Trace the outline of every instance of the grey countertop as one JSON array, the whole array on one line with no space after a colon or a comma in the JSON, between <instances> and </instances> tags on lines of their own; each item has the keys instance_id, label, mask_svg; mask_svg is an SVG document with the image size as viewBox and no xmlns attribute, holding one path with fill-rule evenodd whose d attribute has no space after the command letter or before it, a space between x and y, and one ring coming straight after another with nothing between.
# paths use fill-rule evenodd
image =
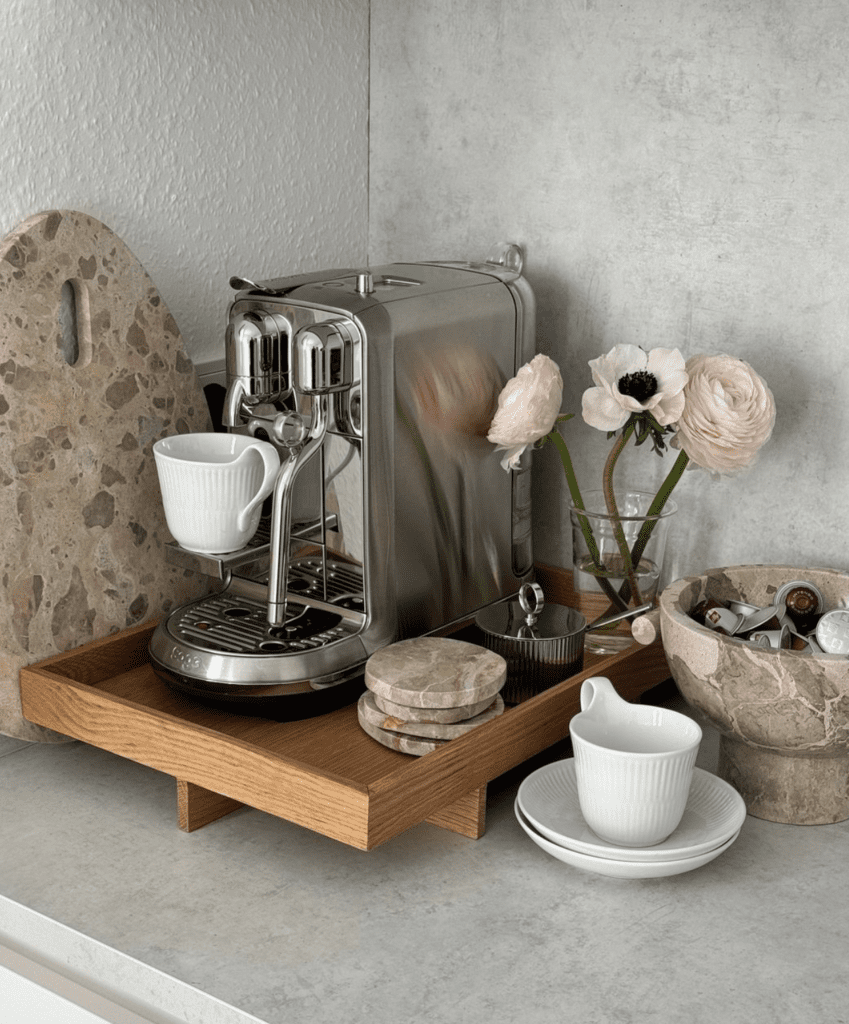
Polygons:
<instances>
[{"instance_id":1,"label":"grey countertop","mask_svg":"<svg viewBox=\"0 0 849 1024\"><path fill-rule=\"evenodd\" d=\"M847 1020L849 932L846 898L849 823L801 828L747 818L738 840L723 856L697 871L664 879L622 880L584 873L551 858L528 840L512 815L518 783L533 768L569 752L560 745L489 786L486 834L476 842L423 823L368 854L246 807L189 835L176 828L175 783L167 776L80 743L42 745L0 741L0 897L0 931L28 911L89 943L66 955L104 973L112 955L149 968L150 999L179 1020L229 1024L251 1014L267 1024L361 1024L502 1021L623 1024L648 1022L806 1024ZM716 736L707 732L698 764L715 768Z\"/></svg>"}]
</instances>

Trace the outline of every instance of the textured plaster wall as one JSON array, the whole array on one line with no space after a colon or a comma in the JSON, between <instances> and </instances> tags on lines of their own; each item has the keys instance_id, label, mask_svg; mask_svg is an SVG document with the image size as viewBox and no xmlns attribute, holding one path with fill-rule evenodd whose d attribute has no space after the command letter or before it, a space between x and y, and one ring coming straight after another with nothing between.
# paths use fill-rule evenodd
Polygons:
<instances>
[{"instance_id":1,"label":"textured plaster wall","mask_svg":"<svg viewBox=\"0 0 849 1024\"><path fill-rule=\"evenodd\" d=\"M367 226L368 0L252 0L234 4L198 0L2 0L0 16L0 238L31 214L50 208L73 208L97 217L118 234L147 269L176 320L193 359L221 356L229 275L275 276L365 260Z\"/></svg>"},{"instance_id":2,"label":"textured plaster wall","mask_svg":"<svg viewBox=\"0 0 849 1024\"><path fill-rule=\"evenodd\" d=\"M680 348L685 355L728 351L750 362L770 383L778 406L778 425L756 468L742 479L714 481L701 472L689 472L679 486L672 574L743 561L847 567L849 522L847 366L849 235L847 208L849 149L849 6L822 0L792 3L752 0L372 0L370 255L373 260L481 256L493 242L506 237L527 247L527 274L539 298L539 348L559 362L566 378L564 408L579 414L566 428L583 487L597 486L608 440L580 420L580 395L591 384L587 361L619 343ZM535 455L535 534L538 557L570 563L565 487L553 450ZM621 482L658 483L665 463L640 448L622 469Z\"/></svg>"}]
</instances>

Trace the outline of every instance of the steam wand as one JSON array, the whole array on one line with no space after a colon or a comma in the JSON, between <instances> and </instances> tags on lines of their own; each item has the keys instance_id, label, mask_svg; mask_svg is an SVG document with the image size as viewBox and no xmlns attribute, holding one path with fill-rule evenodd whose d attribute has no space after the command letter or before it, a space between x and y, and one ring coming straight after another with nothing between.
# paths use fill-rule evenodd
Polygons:
<instances>
[{"instance_id":1,"label":"steam wand","mask_svg":"<svg viewBox=\"0 0 849 1024\"><path fill-rule=\"evenodd\" d=\"M288 574L290 555L290 539L293 488L295 480L303 467L321 448L326 434L328 419L328 401L326 393L313 396L311 421L308 428L302 415L295 411L276 416L273 431L275 438L289 449L289 456L279 470L273 490L270 535L270 570L268 584L267 619L270 628L283 626L286 615Z\"/></svg>"}]
</instances>

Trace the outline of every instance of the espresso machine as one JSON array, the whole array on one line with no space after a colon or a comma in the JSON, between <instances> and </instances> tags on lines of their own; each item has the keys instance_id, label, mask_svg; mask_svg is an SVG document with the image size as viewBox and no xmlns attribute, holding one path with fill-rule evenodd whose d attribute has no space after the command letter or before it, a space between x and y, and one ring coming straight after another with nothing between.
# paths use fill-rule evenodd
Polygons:
<instances>
[{"instance_id":1,"label":"espresso machine","mask_svg":"<svg viewBox=\"0 0 849 1024\"><path fill-rule=\"evenodd\" d=\"M331 271L259 282L235 277L225 339L226 373L219 429L249 433L275 444L282 462L257 535L244 550L219 556L201 555L167 544L168 560L216 581L207 597L176 609L160 622L150 643L154 671L172 687L201 702L282 720L313 716L354 701L362 690L365 661L377 650L394 641L450 629L473 618L477 610L514 594L532 575L529 465L507 474L486 435L504 382L534 355L534 297L522 273L522 250L506 243L480 263L416 263Z\"/></svg>"}]
</instances>

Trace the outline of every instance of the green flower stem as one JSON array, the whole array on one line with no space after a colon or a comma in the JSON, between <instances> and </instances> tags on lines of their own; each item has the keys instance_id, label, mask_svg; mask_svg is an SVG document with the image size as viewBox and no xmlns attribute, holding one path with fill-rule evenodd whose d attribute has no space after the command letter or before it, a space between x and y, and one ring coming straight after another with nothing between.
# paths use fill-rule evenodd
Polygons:
<instances>
[{"instance_id":1,"label":"green flower stem","mask_svg":"<svg viewBox=\"0 0 849 1024\"><path fill-rule=\"evenodd\" d=\"M635 424L632 419L625 427L612 447L605 465L602 478L603 491L608 512L611 517L613 533L623 562L623 569L636 605L643 603L638 584L631 555L621 522L613 488L613 473L618 459L634 432Z\"/></svg>"},{"instance_id":2,"label":"green flower stem","mask_svg":"<svg viewBox=\"0 0 849 1024\"><path fill-rule=\"evenodd\" d=\"M604 570L594 536L589 521L585 515L578 515L583 536L594 567L600 574L597 578L600 585L608 598L617 610L626 608L627 604L623 602L610 582L603 574ZM577 509L584 511L585 507L580 491L567 445L559 432L555 430L546 436L554 445L557 450L562 462L568 485L573 506Z\"/></svg>"},{"instance_id":3,"label":"green flower stem","mask_svg":"<svg viewBox=\"0 0 849 1024\"><path fill-rule=\"evenodd\" d=\"M662 511L673 490L683 474L689 462L689 457L685 451L681 450L673 466L658 491L648 511L646 516L658 516ZM631 553L631 559L634 566L638 565L658 520L652 519L644 522ZM620 594L625 600L628 596L626 592L627 584L623 584Z\"/></svg>"}]
</instances>

